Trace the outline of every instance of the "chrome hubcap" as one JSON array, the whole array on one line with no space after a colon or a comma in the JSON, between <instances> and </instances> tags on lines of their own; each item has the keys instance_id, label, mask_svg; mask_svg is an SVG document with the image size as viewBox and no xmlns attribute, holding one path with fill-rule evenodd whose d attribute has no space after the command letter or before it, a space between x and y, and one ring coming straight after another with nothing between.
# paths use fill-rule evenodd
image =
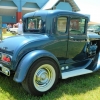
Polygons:
<instances>
[{"instance_id":1,"label":"chrome hubcap","mask_svg":"<svg viewBox=\"0 0 100 100\"><path fill-rule=\"evenodd\" d=\"M50 76L48 72L44 69L40 69L40 71L39 69L36 75L36 81L38 85L44 85L48 83L50 79Z\"/></svg>"},{"instance_id":2,"label":"chrome hubcap","mask_svg":"<svg viewBox=\"0 0 100 100\"><path fill-rule=\"evenodd\" d=\"M40 91L46 91L51 88L55 81L56 76L55 71L53 67L54 66L52 66L48 64L44 64L40 66L36 71L34 75L33 82L36 89Z\"/></svg>"}]
</instances>

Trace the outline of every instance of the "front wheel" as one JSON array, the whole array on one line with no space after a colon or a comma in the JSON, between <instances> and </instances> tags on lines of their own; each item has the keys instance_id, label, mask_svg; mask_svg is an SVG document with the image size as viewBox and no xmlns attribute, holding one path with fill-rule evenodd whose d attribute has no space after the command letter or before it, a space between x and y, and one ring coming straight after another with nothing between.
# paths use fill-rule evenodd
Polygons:
<instances>
[{"instance_id":1,"label":"front wheel","mask_svg":"<svg viewBox=\"0 0 100 100\"><path fill-rule=\"evenodd\" d=\"M25 79L22 83L22 85L24 88L26 90L30 93L34 95L41 95L45 93L54 88L54 87L58 80L58 75L59 77L58 72L58 68L56 64L53 60L47 59L42 59L37 61L36 60L35 64L32 65L28 73L26 78Z\"/></svg>"}]
</instances>

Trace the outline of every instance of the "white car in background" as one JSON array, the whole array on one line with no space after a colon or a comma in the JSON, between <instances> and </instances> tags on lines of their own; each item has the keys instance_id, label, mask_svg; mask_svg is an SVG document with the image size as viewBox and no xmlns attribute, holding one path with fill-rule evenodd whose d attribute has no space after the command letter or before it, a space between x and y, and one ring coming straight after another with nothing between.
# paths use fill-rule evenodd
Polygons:
<instances>
[{"instance_id":1,"label":"white car in background","mask_svg":"<svg viewBox=\"0 0 100 100\"><path fill-rule=\"evenodd\" d=\"M13 34L17 34L18 32L18 28L9 28L9 31Z\"/></svg>"}]
</instances>

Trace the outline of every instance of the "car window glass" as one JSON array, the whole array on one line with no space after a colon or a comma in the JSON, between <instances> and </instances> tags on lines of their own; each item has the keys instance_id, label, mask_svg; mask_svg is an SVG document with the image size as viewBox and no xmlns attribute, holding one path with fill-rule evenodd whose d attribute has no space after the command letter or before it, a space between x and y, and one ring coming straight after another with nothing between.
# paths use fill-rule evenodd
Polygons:
<instances>
[{"instance_id":1,"label":"car window glass","mask_svg":"<svg viewBox=\"0 0 100 100\"><path fill-rule=\"evenodd\" d=\"M84 34L85 32L84 28L85 30L85 19L75 18L71 18L70 22L70 26L69 30L70 34Z\"/></svg>"},{"instance_id":2,"label":"car window glass","mask_svg":"<svg viewBox=\"0 0 100 100\"><path fill-rule=\"evenodd\" d=\"M28 17L28 22L27 29L32 30L37 29L41 29L41 17L30 17L29 19Z\"/></svg>"},{"instance_id":3,"label":"car window glass","mask_svg":"<svg viewBox=\"0 0 100 100\"><path fill-rule=\"evenodd\" d=\"M66 32L67 22L67 17L65 17L61 16L63 17L58 17L57 20L57 32L60 34L62 34Z\"/></svg>"}]
</instances>

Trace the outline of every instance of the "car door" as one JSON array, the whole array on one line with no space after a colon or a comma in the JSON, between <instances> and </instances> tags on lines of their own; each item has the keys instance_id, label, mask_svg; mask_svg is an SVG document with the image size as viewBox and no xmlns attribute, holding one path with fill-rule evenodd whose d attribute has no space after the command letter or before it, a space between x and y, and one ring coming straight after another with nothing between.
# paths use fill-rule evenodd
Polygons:
<instances>
[{"instance_id":1,"label":"car door","mask_svg":"<svg viewBox=\"0 0 100 100\"><path fill-rule=\"evenodd\" d=\"M66 63L76 64L76 65L77 67L81 66L81 64L84 64L80 62L85 61L86 57L86 53L82 51L85 51L83 50L85 45L86 45L86 37L87 39L86 30L85 32L86 24L85 26L86 22L85 18L80 18L75 16L70 18L69 34L68 45L68 49L67 54L68 60L66 60ZM78 65L77 65L79 62L80 64Z\"/></svg>"},{"instance_id":2,"label":"car door","mask_svg":"<svg viewBox=\"0 0 100 100\"><path fill-rule=\"evenodd\" d=\"M64 63L66 59L67 55L66 56L67 50L67 43L68 39L67 24L67 20L68 20L67 16L63 15L59 15L53 19L52 28L53 32L53 36L51 37L54 37L50 39L52 39L52 43L47 46L49 47L46 47L46 49L54 54L58 59L60 63Z\"/></svg>"}]
</instances>

